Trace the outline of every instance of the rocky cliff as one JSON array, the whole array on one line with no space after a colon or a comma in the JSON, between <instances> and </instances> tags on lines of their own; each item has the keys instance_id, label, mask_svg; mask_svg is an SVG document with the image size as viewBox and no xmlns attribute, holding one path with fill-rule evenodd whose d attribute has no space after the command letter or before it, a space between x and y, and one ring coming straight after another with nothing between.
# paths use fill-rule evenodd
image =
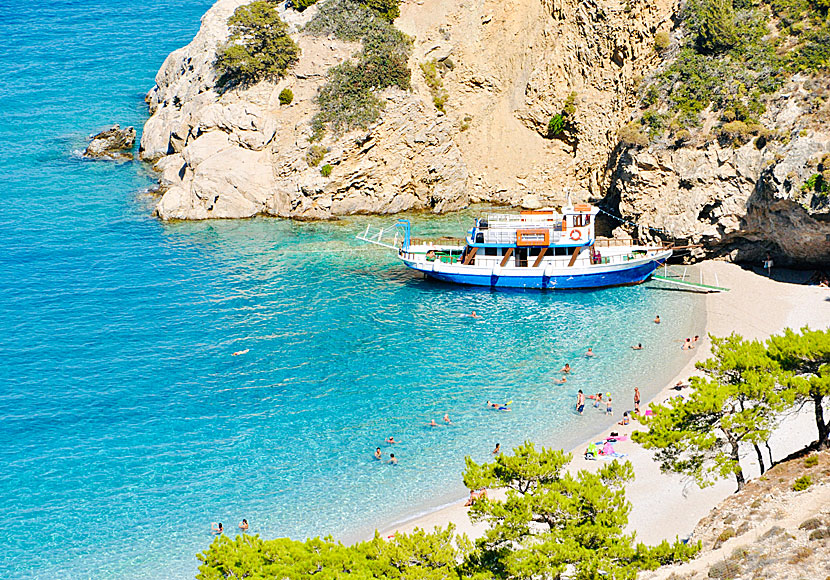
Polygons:
<instances>
[{"instance_id":1,"label":"rocky cliff","mask_svg":"<svg viewBox=\"0 0 830 580\"><path fill-rule=\"evenodd\" d=\"M702 143L679 146L658 143L647 148L620 148L614 166L608 202L632 221L665 230L659 233L642 226L635 233L642 238L664 238L703 246L692 250L692 257L726 256L735 261L761 261L769 251L780 264L830 264L830 200L827 195L804 186L830 149L830 133L820 111L813 110L808 78L797 76L770 105L763 119L765 126L773 130L771 136L754 138L739 147L709 139Z\"/></svg>"},{"instance_id":2,"label":"rocky cliff","mask_svg":"<svg viewBox=\"0 0 830 580\"><path fill-rule=\"evenodd\" d=\"M674 9L673 2L620 5L615 2L452 0L411 0L403 3L396 25L414 39L412 54L413 92L386 89L384 114L368 130L327 137L318 145L312 144L310 121L316 110L314 99L330 68L354 55L356 45L301 32L316 7L301 13L282 7L280 13L303 51L299 62L280 83L263 82L251 88L218 94L212 65L218 46L228 37L227 19L244 0L220 0L203 16L201 29L189 45L172 53L165 61L147 98L151 114L141 138L140 157L156 164L163 194L156 211L164 219L231 218L264 214L314 219L354 213L391 213L409 209L452 210L482 200L535 206L564 200L568 188L577 200L600 195L608 151L615 145L617 125L630 114L636 77L655 59L651 39L660 26L665 26ZM575 111L569 133L557 139L547 138L547 124L571 93L576 93ZM447 99L442 111L435 106L419 64L442 61L442 80ZM312 147L324 147L323 163L333 167L329 178L307 161ZM277 94L287 86L295 93L293 103L280 107Z\"/></svg>"}]
</instances>

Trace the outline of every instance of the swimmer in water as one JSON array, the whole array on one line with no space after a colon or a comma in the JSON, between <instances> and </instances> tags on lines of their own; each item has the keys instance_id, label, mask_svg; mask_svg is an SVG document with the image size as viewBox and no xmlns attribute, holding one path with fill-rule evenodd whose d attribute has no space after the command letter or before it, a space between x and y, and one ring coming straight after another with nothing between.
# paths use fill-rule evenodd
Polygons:
<instances>
[{"instance_id":1,"label":"swimmer in water","mask_svg":"<svg viewBox=\"0 0 830 580\"><path fill-rule=\"evenodd\" d=\"M500 443L497 442L493 451L492 450L492 454L496 455L500 453Z\"/></svg>"},{"instance_id":2,"label":"swimmer in water","mask_svg":"<svg viewBox=\"0 0 830 580\"><path fill-rule=\"evenodd\" d=\"M386 439L386 443L389 444L393 444L397 443L397 442L392 435Z\"/></svg>"},{"instance_id":3,"label":"swimmer in water","mask_svg":"<svg viewBox=\"0 0 830 580\"><path fill-rule=\"evenodd\" d=\"M443 420L447 425L452 425L452 423L448 413L445 413Z\"/></svg>"},{"instance_id":4,"label":"swimmer in water","mask_svg":"<svg viewBox=\"0 0 830 580\"><path fill-rule=\"evenodd\" d=\"M243 531L244 532L248 530L249 529L249 525L247 519L243 519L239 525L239 529Z\"/></svg>"},{"instance_id":5,"label":"swimmer in water","mask_svg":"<svg viewBox=\"0 0 830 580\"><path fill-rule=\"evenodd\" d=\"M556 384L563 384L567 382L567 378L563 376L561 379L554 379L552 382Z\"/></svg>"},{"instance_id":6,"label":"swimmer in water","mask_svg":"<svg viewBox=\"0 0 830 580\"><path fill-rule=\"evenodd\" d=\"M219 535L223 533L223 525L221 522L217 523L215 522L211 524L211 530L214 535Z\"/></svg>"},{"instance_id":7,"label":"swimmer in water","mask_svg":"<svg viewBox=\"0 0 830 580\"><path fill-rule=\"evenodd\" d=\"M487 406L494 409L502 411L512 411L509 407L509 403L502 404L492 403L488 400L487 402Z\"/></svg>"},{"instance_id":8,"label":"swimmer in water","mask_svg":"<svg viewBox=\"0 0 830 580\"><path fill-rule=\"evenodd\" d=\"M561 370L560 368L560 372L565 373L567 373L566 374L571 372L571 368L569 364L567 362Z\"/></svg>"},{"instance_id":9,"label":"swimmer in water","mask_svg":"<svg viewBox=\"0 0 830 580\"><path fill-rule=\"evenodd\" d=\"M232 353L232 356L237 356L241 355L246 354L251 350L249 348Z\"/></svg>"},{"instance_id":10,"label":"swimmer in water","mask_svg":"<svg viewBox=\"0 0 830 580\"><path fill-rule=\"evenodd\" d=\"M394 453L393 453L391 454L390 455L390 459L389 463L395 465L398 463L397 458L396 458Z\"/></svg>"},{"instance_id":11,"label":"swimmer in water","mask_svg":"<svg viewBox=\"0 0 830 580\"><path fill-rule=\"evenodd\" d=\"M661 322L660 317L658 314L654 320L655 325L656 324L660 324Z\"/></svg>"},{"instance_id":12,"label":"swimmer in water","mask_svg":"<svg viewBox=\"0 0 830 580\"><path fill-rule=\"evenodd\" d=\"M481 317L477 314L475 310L474 309L470 315L470 317L476 319L480 319Z\"/></svg>"},{"instance_id":13,"label":"swimmer in water","mask_svg":"<svg viewBox=\"0 0 830 580\"><path fill-rule=\"evenodd\" d=\"M381 460L382 459L382 455L381 448L379 447L377 447L375 453L374 452L374 456L377 460Z\"/></svg>"},{"instance_id":14,"label":"swimmer in water","mask_svg":"<svg viewBox=\"0 0 830 580\"><path fill-rule=\"evenodd\" d=\"M435 421L433 418L429 424L428 422L428 426L435 427L439 426Z\"/></svg>"},{"instance_id":15,"label":"swimmer in water","mask_svg":"<svg viewBox=\"0 0 830 580\"><path fill-rule=\"evenodd\" d=\"M642 350L643 348L642 344L640 343L638 343L638 345L630 347L634 350Z\"/></svg>"},{"instance_id":16,"label":"swimmer in water","mask_svg":"<svg viewBox=\"0 0 830 580\"><path fill-rule=\"evenodd\" d=\"M588 349L586 353L585 354L586 357L593 357L594 355L594 351L593 353L592 347L588 347Z\"/></svg>"}]
</instances>

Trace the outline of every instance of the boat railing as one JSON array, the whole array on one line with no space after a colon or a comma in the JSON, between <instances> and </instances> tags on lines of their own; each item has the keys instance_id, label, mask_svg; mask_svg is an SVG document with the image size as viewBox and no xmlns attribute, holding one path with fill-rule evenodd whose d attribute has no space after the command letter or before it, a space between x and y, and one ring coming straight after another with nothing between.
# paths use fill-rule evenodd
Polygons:
<instances>
[{"instance_id":1,"label":"boat railing","mask_svg":"<svg viewBox=\"0 0 830 580\"><path fill-rule=\"evenodd\" d=\"M543 214L526 214L522 215L510 214L487 214L486 219L488 225L508 226L519 225L530 225L535 224L546 225L552 222L562 222L562 215L551 213L545 213Z\"/></svg>"}]
</instances>

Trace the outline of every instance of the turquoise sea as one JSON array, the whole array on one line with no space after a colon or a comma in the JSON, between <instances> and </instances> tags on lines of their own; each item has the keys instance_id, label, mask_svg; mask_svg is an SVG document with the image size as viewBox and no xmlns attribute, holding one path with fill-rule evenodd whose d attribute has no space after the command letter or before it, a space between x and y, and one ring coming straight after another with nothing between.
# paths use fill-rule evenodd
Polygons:
<instances>
[{"instance_id":1,"label":"turquoise sea","mask_svg":"<svg viewBox=\"0 0 830 580\"><path fill-rule=\"evenodd\" d=\"M680 367L684 356L675 340L701 331L700 298L647 285L593 292L494 292L432 284L404 270L386 251L359 245L352 236L374 218L352 218L330 223L298 223L282 220L164 224L151 217L153 173L141 163L87 162L77 157L87 135L113 122L140 127L147 116L143 96L167 53L191 40L210 1L142 0L95 2L0 0L0 168L4 180L0 204L0 493L0 578L193 578L197 553L211 541L210 522L220 521L231 531L244 516L257 534L298 538L328 533L346 542L466 495L460 478L464 454L484 461L497 441L505 450L527 438L568 449L611 422L591 407L582 418L572 412L576 389L613 393L617 415L630 406L632 388L640 384L645 396ZM416 235L462 233L471 213L441 217L412 216ZM375 461L371 455L377 445L401 459L397 467ZM551 384L566 361L576 369L566 386ZM511 413L487 411L485 400L513 401ZM426 423L450 413L455 426L428 428ZM580 356L590 344L598 354L593 360ZM382 443L389 434L401 441L393 448ZM638 341L647 347L638 353L628 347ZM475 308L482 320L464 316ZM659 312L665 323L650 323Z\"/></svg>"}]
</instances>

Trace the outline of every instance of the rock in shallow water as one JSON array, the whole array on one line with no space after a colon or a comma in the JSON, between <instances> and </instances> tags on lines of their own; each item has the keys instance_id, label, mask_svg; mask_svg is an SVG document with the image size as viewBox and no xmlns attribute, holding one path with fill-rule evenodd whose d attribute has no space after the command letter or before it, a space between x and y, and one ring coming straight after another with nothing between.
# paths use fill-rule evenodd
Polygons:
<instances>
[{"instance_id":1,"label":"rock in shallow water","mask_svg":"<svg viewBox=\"0 0 830 580\"><path fill-rule=\"evenodd\" d=\"M114 159L133 159L133 154L128 152L135 145L136 133L135 129L131 126L121 129L119 124L114 124L113 126L98 133L91 137L91 141L84 153L84 157L99 159L105 158Z\"/></svg>"}]
</instances>

